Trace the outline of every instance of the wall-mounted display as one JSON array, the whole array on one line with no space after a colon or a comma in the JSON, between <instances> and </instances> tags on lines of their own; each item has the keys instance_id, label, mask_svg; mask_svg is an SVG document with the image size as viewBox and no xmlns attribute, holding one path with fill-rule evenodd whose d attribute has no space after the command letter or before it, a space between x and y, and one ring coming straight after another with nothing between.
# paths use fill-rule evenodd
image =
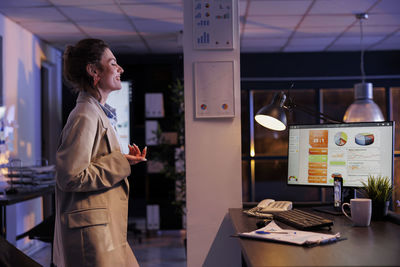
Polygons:
<instances>
[{"instance_id":1,"label":"wall-mounted display","mask_svg":"<svg viewBox=\"0 0 400 267\"><path fill-rule=\"evenodd\" d=\"M116 109L117 121L118 121L117 126L117 130L121 144L121 148L124 153L128 154L129 152L128 144L130 144L130 110L131 88L131 82L127 81L122 81L122 87L120 90L112 92L109 96L107 102L109 105Z\"/></svg>"},{"instance_id":2,"label":"wall-mounted display","mask_svg":"<svg viewBox=\"0 0 400 267\"><path fill-rule=\"evenodd\" d=\"M218 61L216 62L195 62L194 65L195 93L195 114L196 118L209 118L230 117L234 117L235 113L234 108L234 65L233 61Z\"/></svg>"},{"instance_id":3,"label":"wall-mounted display","mask_svg":"<svg viewBox=\"0 0 400 267\"><path fill-rule=\"evenodd\" d=\"M194 49L233 49L233 8L233 0L193 0L193 41Z\"/></svg>"}]
</instances>

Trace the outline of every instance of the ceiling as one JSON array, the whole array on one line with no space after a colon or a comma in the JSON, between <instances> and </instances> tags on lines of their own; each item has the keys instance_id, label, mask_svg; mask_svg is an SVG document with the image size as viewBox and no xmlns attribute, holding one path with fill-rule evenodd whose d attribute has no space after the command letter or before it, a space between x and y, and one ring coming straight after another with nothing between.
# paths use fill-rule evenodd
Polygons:
<instances>
[{"instance_id":1,"label":"ceiling","mask_svg":"<svg viewBox=\"0 0 400 267\"><path fill-rule=\"evenodd\" d=\"M361 38L360 23L354 16L358 13L368 13L369 18L363 21L363 45L366 50L400 50L400 0L238 0L239 4L241 52L292 52L355 51L361 49ZM0 12L40 38L62 50L66 44L74 43L80 39L89 37L105 39L116 53L182 53L183 9L183 0L0 0ZM230 0L210 0L211 3Z\"/></svg>"}]
</instances>

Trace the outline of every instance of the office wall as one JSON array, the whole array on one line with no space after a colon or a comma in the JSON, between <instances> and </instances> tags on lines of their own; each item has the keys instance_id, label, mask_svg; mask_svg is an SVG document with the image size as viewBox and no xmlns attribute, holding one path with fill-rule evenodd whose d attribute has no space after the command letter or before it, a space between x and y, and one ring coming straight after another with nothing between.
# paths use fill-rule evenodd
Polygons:
<instances>
[{"instance_id":1,"label":"office wall","mask_svg":"<svg viewBox=\"0 0 400 267\"><path fill-rule=\"evenodd\" d=\"M237 8L238 1L234 0L234 13L233 17L235 50L193 50L193 13L192 5L196 1L184 1L184 83L185 105L185 126L186 142L185 146L186 158L187 204L187 267L208 266L241 266L240 250L237 240L232 239L233 230L228 213L228 208L241 207L242 202L241 173L241 135L240 102L240 75L239 68L240 64L239 55L238 23ZM196 78L193 74L193 64L200 61L216 62L221 61L234 61L234 68L232 76L227 78L233 79L235 117L231 118L223 118L203 119L195 118L194 109L194 83ZM213 79L206 80L212 84L214 77L218 80L221 76L221 70L216 67Z\"/></svg>"},{"instance_id":2,"label":"office wall","mask_svg":"<svg viewBox=\"0 0 400 267\"><path fill-rule=\"evenodd\" d=\"M3 104L7 107L6 115L8 123L6 131L8 151L6 156L10 158L20 158L24 167L35 164L41 157L41 66L44 61L51 65L55 72L61 73L61 59L59 51L44 44L36 37L15 23L0 14L0 34L3 40L3 85ZM32 248L32 243L27 239L16 241L15 236L24 232L43 220L42 198L32 200L13 205L7 207L7 239L22 250L28 250ZM50 89L58 96L61 89L61 80L59 75L55 74L52 80L54 88Z\"/></svg>"}]
</instances>

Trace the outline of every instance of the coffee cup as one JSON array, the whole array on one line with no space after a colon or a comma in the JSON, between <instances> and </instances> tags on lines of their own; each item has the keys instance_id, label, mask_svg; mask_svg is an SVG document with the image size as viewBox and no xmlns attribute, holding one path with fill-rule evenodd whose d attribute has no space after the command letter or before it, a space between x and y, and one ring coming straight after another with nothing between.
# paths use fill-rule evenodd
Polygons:
<instances>
[{"instance_id":1,"label":"coffee cup","mask_svg":"<svg viewBox=\"0 0 400 267\"><path fill-rule=\"evenodd\" d=\"M353 221L354 226L369 226L371 219L372 210L371 199L363 198L358 198L356 199L352 199L351 198L350 203L343 203L342 207L342 211L345 216ZM348 215L344 210L344 206L349 206L351 212L351 216Z\"/></svg>"}]
</instances>

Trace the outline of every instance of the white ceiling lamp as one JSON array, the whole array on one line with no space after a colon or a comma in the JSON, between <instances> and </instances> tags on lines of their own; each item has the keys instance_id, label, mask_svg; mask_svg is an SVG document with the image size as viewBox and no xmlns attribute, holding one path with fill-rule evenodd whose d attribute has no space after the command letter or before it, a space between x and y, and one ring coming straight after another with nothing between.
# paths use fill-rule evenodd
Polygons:
<instances>
[{"instance_id":1,"label":"white ceiling lamp","mask_svg":"<svg viewBox=\"0 0 400 267\"><path fill-rule=\"evenodd\" d=\"M359 122L380 121L384 121L383 115L380 109L377 104L373 100L373 87L372 83L365 83L364 57L363 34L363 30L362 23L364 19L368 19L368 14L364 13L356 14L357 21L358 19L360 23L361 41L360 39L361 47L361 68L362 82L354 85L354 91L355 101L348 108L345 113L343 120L345 122Z\"/></svg>"}]
</instances>

